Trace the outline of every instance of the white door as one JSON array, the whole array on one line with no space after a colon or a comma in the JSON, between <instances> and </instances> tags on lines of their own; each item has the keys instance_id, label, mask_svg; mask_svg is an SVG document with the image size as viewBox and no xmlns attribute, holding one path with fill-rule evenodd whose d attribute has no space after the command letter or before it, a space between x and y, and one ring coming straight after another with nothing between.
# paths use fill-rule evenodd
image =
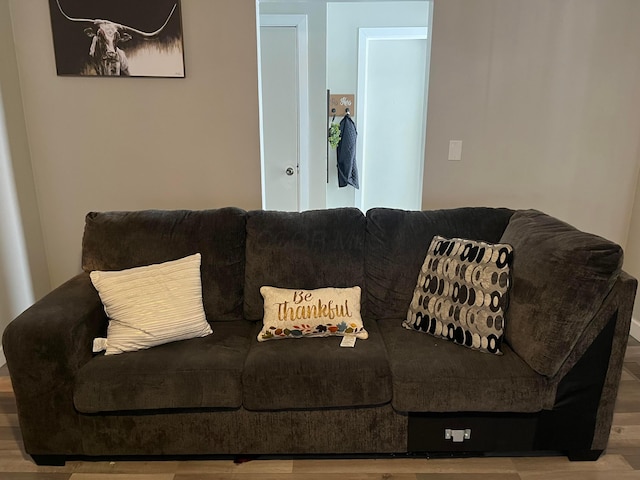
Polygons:
<instances>
[{"instance_id":1,"label":"white door","mask_svg":"<svg viewBox=\"0 0 640 480\"><path fill-rule=\"evenodd\" d=\"M306 158L308 127L306 120L308 114L306 108L306 66L301 59L301 50L307 48L303 41L306 36L306 17L298 15L260 15L260 67L261 101L262 159L263 208L271 210L298 211L305 207L305 197L300 193L305 191Z\"/></svg>"},{"instance_id":2,"label":"white door","mask_svg":"<svg viewBox=\"0 0 640 480\"><path fill-rule=\"evenodd\" d=\"M426 70L428 49L426 28L404 28L361 28L359 33L358 92L357 113L359 134L357 152L361 180L360 187L356 194L356 205L365 212L371 208L380 206L412 210L421 209L426 121Z\"/></svg>"}]
</instances>

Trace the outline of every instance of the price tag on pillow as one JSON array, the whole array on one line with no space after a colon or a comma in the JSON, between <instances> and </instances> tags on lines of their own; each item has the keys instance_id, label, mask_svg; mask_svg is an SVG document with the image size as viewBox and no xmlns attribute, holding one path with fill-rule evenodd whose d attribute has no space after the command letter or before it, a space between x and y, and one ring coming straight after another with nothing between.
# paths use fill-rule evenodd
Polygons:
<instances>
[{"instance_id":1,"label":"price tag on pillow","mask_svg":"<svg viewBox=\"0 0 640 480\"><path fill-rule=\"evenodd\" d=\"M344 336L340 344L341 347L355 347L356 341L358 339L354 336Z\"/></svg>"}]
</instances>

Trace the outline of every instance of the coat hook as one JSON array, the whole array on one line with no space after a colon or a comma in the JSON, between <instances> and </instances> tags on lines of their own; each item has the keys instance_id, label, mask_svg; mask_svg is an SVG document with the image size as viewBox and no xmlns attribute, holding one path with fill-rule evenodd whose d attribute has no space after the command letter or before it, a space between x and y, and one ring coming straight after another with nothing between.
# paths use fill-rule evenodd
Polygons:
<instances>
[{"instance_id":1,"label":"coat hook","mask_svg":"<svg viewBox=\"0 0 640 480\"><path fill-rule=\"evenodd\" d=\"M351 109L347 108L345 110L346 115L349 116L350 114L350 110Z\"/></svg>"}]
</instances>

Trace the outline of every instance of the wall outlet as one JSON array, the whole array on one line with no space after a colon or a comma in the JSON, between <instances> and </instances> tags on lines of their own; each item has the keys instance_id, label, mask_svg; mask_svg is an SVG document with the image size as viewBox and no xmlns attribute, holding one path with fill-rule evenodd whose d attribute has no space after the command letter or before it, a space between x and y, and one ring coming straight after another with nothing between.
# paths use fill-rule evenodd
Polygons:
<instances>
[{"instance_id":1,"label":"wall outlet","mask_svg":"<svg viewBox=\"0 0 640 480\"><path fill-rule=\"evenodd\" d=\"M460 161L462 154L462 140L451 140L449 143L449 147L448 160L451 161Z\"/></svg>"}]
</instances>

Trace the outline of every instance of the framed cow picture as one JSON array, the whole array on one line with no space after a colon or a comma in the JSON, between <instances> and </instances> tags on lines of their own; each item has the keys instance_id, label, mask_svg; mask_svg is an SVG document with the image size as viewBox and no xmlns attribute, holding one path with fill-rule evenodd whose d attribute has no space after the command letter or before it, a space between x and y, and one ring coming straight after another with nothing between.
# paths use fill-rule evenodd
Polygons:
<instances>
[{"instance_id":1,"label":"framed cow picture","mask_svg":"<svg viewBox=\"0 0 640 480\"><path fill-rule=\"evenodd\" d=\"M185 76L182 26L180 0L49 0L56 65L58 75L156 77L174 77L181 78Z\"/></svg>"}]
</instances>

